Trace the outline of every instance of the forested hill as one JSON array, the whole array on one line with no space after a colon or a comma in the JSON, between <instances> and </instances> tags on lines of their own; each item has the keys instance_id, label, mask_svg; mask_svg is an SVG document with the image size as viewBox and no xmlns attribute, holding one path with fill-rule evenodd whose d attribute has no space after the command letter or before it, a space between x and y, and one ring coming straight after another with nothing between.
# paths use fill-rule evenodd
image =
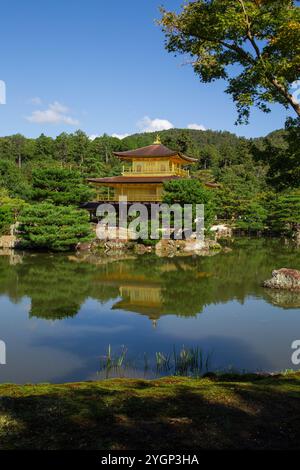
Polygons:
<instances>
[{"instance_id":1,"label":"forested hill","mask_svg":"<svg viewBox=\"0 0 300 470\"><path fill-rule=\"evenodd\" d=\"M92 140L83 132L79 130L71 134L63 133L55 138L48 137L43 134L36 139L26 138L19 134L0 138L0 187L6 187L5 180L10 180L14 183L23 178L24 184L30 182L32 172L35 167L46 167L55 165L77 169L84 176L107 176L117 174L121 171L120 162L113 156L113 152L132 149L152 144L159 134L162 143L171 148L185 153L198 159L198 163L192 168L193 171L202 170L211 170L215 178L221 178L223 169L239 165L255 166L254 164L264 165L269 167L275 154L288 147L285 139L286 131L280 130L273 132L264 138L250 140L225 131L178 129L171 129L159 132L134 134L121 140L115 137L111 137L105 134ZM15 192L21 193L15 188ZM12 190L11 184L8 189Z\"/></svg>"},{"instance_id":2,"label":"forested hill","mask_svg":"<svg viewBox=\"0 0 300 470\"><path fill-rule=\"evenodd\" d=\"M238 147L239 143L247 140L248 139L238 137L234 134L226 131L201 130L183 129L171 129L158 132L137 133L129 136L123 139L122 142L131 149L131 148L140 147L152 144L158 134L163 143L173 149L183 151L190 154L194 153L198 154L204 146L212 146L219 150L226 146Z\"/></svg>"},{"instance_id":3,"label":"forested hill","mask_svg":"<svg viewBox=\"0 0 300 470\"><path fill-rule=\"evenodd\" d=\"M225 131L182 129L172 129L155 132L138 133L130 135L122 140L123 144L130 149L144 146L152 144L158 134L164 144L176 149L183 151L190 154L196 151L196 155L201 152L201 148L208 146L214 147L220 151L226 147L236 148L243 144L253 142L259 145L264 143L266 139L274 145L284 146L284 137L286 133L285 129L276 130L264 137L249 139L243 137L239 137L235 134Z\"/></svg>"},{"instance_id":4,"label":"forested hill","mask_svg":"<svg viewBox=\"0 0 300 470\"><path fill-rule=\"evenodd\" d=\"M48 137L43 134L36 139L26 138L19 134L0 138L0 187L8 190L9 194L27 199L30 195L32 183L32 175L36 169L52 167L66 168L78 171L83 178L91 176L98 177L116 175L121 173L121 165L118 159L114 157L113 152L127 150L152 144L159 133L162 143L171 148L185 153L198 159L197 163L191 168L192 174L201 176L205 180L216 180L231 185L238 183L243 186L243 180L247 182L248 188L247 192L264 190L268 184L278 189L299 185L297 157L291 155L290 160L286 151L287 145L291 145L291 152L300 151L297 143L298 135L292 136L295 142L293 150L293 142L288 143L286 139L286 131L281 130L273 132L265 138L249 140L224 131L177 129L171 129L162 132L133 134L121 140L105 134L92 140L83 132L79 130L71 134L63 133L55 138ZM284 152L284 160L280 153Z\"/></svg>"},{"instance_id":5,"label":"forested hill","mask_svg":"<svg viewBox=\"0 0 300 470\"><path fill-rule=\"evenodd\" d=\"M107 163L111 156L111 150L127 150L150 145L154 142L158 134L163 143L173 149L178 150L199 158L206 147L214 148L221 153L248 145L254 144L261 148L267 140L272 146L285 147L284 138L287 132L283 129L274 131L265 137L250 139L239 137L227 131L180 129L163 130L165 131L139 133L133 134L121 140L104 134L91 141L85 133L79 130L71 134L63 133L54 138L41 134L37 139L26 138L20 134L10 136L0 137L0 159L17 159L20 166L25 162L43 159L46 161L50 159L57 160L66 163L72 162L82 164L86 157L92 155Z\"/></svg>"}]
</instances>

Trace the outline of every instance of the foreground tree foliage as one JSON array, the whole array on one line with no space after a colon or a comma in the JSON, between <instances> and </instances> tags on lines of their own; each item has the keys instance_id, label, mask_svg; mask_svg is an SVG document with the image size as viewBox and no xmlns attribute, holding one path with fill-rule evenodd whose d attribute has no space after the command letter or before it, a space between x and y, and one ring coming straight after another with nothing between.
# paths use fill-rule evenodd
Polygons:
<instances>
[{"instance_id":1,"label":"foreground tree foliage","mask_svg":"<svg viewBox=\"0 0 300 470\"><path fill-rule=\"evenodd\" d=\"M246 203L241 212L238 219L237 218L236 226L242 230L249 231L263 231L266 227L266 223L268 215L267 211L263 205L256 201Z\"/></svg>"},{"instance_id":2,"label":"foreground tree foliage","mask_svg":"<svg viewBox=\"0 0 300 470\"><path fill-rule=\"evenodd\" d=\"M92 190L83 179L79 171L65 168L51 167L49 168L35 169L32 174L32 184L33 188L32 193L32 199L38 201L48 201L57 205L68 205L72 204L77 205L87 201L92 198L93 194Z\"/></svg>"},{"instance_id":3,"label":"foreground tree foliage","mask_svg":"<svg viewBox=\"0 0 300 470\"><path fill-rule=\"evenodd\" d=\"M18 198L11 198L8 194L7 190L4 189L0 190L0 235L6 235L10 233L10 227L17 222L17 220L21 211L24 207L26 203L22 199Z\"/></svg>"},{"instance_id":4,"label":"foreground tree foliage","mask_svg":"<svg viewBox=\"0 0 300 470\"><path fill-rule=\"evenodd\" d=\"M265 217L266 210L263 195L267 193L268 188L265 179L267 169L259 163L255 165L252 158L246 155L244 164L233 165L215 170L216 178L221 184L221 188L214 191L214 195L218 218L234 220L238 221L238 227L244 230L262 230L264 226Z\"/></svg>"},{"instance_id":5,"label":"foreground tree foliage","mask_svg":"<svg viewBox=\"0 0 300 470\"><path fill-rule=\"evenodd\" d=\"M164 183L164 189L163 202L171 205L172 204L177 203L182 205L187 204L193 204L193 212L195 216L195 208L196 204L203 204L205 213L205 226L208 227L212 224L215 216L215 209L212 192L204 187L200 181L196 179L181 179L177 180L171 180Z\"/></svg>"},{"instance_id":6,"label":"foreground tree foliage","mask_svg":"<svg viewBox=\"0 0 300 470\"><path fill-rule=\"evenodd\" d=\"M270 225L273 230L279 233L283 233L287 235L292 234L300 229L300 189L290 191L283 193L279 194L273 202L271 206L270 215Z\"/></svg>"},{"instance_id":7,"label":"foreground tree foliage","mask_svg":"<svg viewBox=\"0 0 300 470\"><path fill-rule=\"evenodd\" d=\"M186 4L179 14L162 9L162 18L160 22L167 39L166 47L169 52L184 54L191 58L193 67L201 82L207 83L217 79L224 79L228 82L227 93L231 95L237 107L239 123L248 122L251 106L255 105L265 112L270 112L269 104L275 102L291 108L300 116L300 105L293 95L292 84L299 78L300 58L300 9L293 0L197 0Z\"/></svg>"},{"instance_id":8,"label":"foreground tree foliage","mask_svg":"<svg viewBox=\"0 0 300 470\"><path fill-rule=\"evenodd\" d=\"M29 205L25 207L20 216L20 225L18 230L22 245L24 248L60 251L64 251L73 250L79 242L87 242L91 240L92 236L91 227L89 223L89 216L87 212L83 210L79 210L71 206L58 206L48 203L40 203L42 204Z\"/></svg>"},{"instance_id":9,"label":"foreground tree foliage","mask_svg":"<svg viewBox=\"0 0 300 470\"><path fill-rule=\"evenodd\" d=\"M29 184L24 174L20 171L15 163L9 160L5 159L0 159L0 189L6 189L11 197L21 197L24 199L30 198L31 194L31 189Z\"/></svg>"},{"instance_id":10,"label":"foreground tree foliage","mask_svg":"<svg viewBox=\"0 0 300 470\"><path fill-rule=\"evenodd\" d=\"M286 124L286 131L279 141L274 141L269 137L265 138L262 143L262 146L254 144L253 149L253 154L256 161L264 162L267 166L267 173L266 175L268 183L280 191L290 188L298 188L300 184L300 118L296 119L289 119Z\"/></svg>"}]
</instances>

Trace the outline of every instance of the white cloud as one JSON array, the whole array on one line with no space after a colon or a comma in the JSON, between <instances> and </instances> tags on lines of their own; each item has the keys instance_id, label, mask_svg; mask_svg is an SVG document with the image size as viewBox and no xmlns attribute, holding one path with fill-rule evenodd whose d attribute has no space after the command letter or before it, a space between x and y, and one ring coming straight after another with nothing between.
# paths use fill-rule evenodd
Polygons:
<instances>
[{"instance_id":1,"label":"white cloud","mask_svg":"<svg viewBox=\"0 0 300 470\"><path fill-rule=\"evenodd\" d=\"M42 103L42 101L40 97L32 97L34 98L31 98L27 101L31 104L36 105L41 105Z\"/></svg>"},{"instance_id":2,"label":"white cloud","mask_svg":"<svg viewBox=\"0 0 300 470\"><path fill-rule=\"evenodd\" d=\"M114 133L110 135L112 136L110 137L114 137L117 138L121 140L130 135L131 134L124 133L126 134L120 134ZM89 139L93 141L94 140L99 137L101 136L97 134L93 134L89 136Z\"/></svg>"},{"instance_id":3,"label":"white cloud","mask_svg":"<svg viewBox=\"0 0 300 470\"><path fill-rule=\"evenodd\" d=\"M192 123L193 124L188 124L187 127L189 129L196 130L200 130L204 131L206 130L205 126L204 126L200 124Z\"/></svg>"},{"instance_id":4,"label":"white cloud","mask_svg":"<svg viewBox=\"0 0 300 470\"><path fill-rule=\"evenodd\" d=\"M121 140L129 136L130 135L126 133L124 134L113 133L112 136L113 137L115 137Z\"/></svg>"},{"instance_id":5,"label":"white cloud","mask_svg":"<svg viewBox=\"0 0 300 470\"><path fill-rule=\"evenodd\" d=\"M152 132L166 130L173 128L174 128L174 125L169 121L165 119L156 118L154 119L149 118L151 117L145 116L144 118L140 120L137 124L137 126L141 132Z\"/></svg>"},{"instance_id":6,"label":"white cloud","mask_svg":"<svg viewBox=\"0 0 300 470\"><path fill-rule=\"evenodd\" d=\"M47 109L41 110L33 111L31 115L26 117L27 120L34 123L45 123L56 124L61 123L69 125L79 125L79 120L75 119L68 114L69 110L68 108L57 101L49 105Z\"/></svg>"},{"instance_id":7,"label":"white cloud","mask_svg":"<svg viewBox=\"0 0 300 470\"><path fill-rule=\"evenodd\" d=\"M94 140L100 136L96 134L93 134L89 136L89 139L93 141Z\"/></svg>"}]
</instances>

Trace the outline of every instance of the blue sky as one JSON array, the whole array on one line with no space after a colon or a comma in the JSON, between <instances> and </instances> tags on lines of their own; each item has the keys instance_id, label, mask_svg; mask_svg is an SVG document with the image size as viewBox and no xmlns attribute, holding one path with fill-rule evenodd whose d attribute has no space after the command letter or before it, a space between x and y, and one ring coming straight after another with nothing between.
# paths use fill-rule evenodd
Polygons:
<instances>
[{"instance_id":1,"label":"blue sky","mask_svg":"<svg viewBox=\"0 0 300 470\"><path fill-rule=\"evenodd\" d=\"M183 58L175 58L164 50L164 37L154 20L159 17L158 7L162 3L166 8L175 9L183 2L176 0L42 0L1 0L1 26L0 33L1 57L0 80L5 81L7 90L6 105L0 105L0 135L8 135L19 132L34 138L41 133L54 136L64 131L72 132L81 127L88 135L115 134L120 135L171 126L183 128L192 125L217 130L226 130L250 137L264 135L283 126L287 113L283 107L276 105L269 116L254 109L249 126L235 126L236 112L230 97L224 93L225 83L201 84L190 67L182 65Z\"/></svg>"}]
</instances>

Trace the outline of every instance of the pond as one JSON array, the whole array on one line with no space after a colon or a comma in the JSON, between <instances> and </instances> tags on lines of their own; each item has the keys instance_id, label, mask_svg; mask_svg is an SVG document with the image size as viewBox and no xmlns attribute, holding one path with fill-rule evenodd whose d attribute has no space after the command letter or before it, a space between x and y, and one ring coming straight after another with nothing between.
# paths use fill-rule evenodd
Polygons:
<instances>
[{"instance_id":1,"label":"pond","mask_svg":"<svg viewBox=\"0 0 300 470\"><path fill-rule=\"evenodd\" d=\"M145 357L150 364L157 352L168 354L175 348L199 347L209 362L208 370L273 371L296 368L291 361L291 343L300 337L300 294L269 290L261 288L262 281L270 277L273 269L284 267L300 269L300 251L294 246L275 239L252 239L242 238L234 241L231 251L207 257L186 257L160 258L150 254L124 259L78 257L66 254L40 254L13 252L0 256L0 339L6 344L6 365L0 365L0 381L21 383L96 380L103 377L101 365L109 346L117 354L125 346L131 365L124 374L140 377L153 375L152 365L145 371Z\"/></svg>"}]
</instances>

